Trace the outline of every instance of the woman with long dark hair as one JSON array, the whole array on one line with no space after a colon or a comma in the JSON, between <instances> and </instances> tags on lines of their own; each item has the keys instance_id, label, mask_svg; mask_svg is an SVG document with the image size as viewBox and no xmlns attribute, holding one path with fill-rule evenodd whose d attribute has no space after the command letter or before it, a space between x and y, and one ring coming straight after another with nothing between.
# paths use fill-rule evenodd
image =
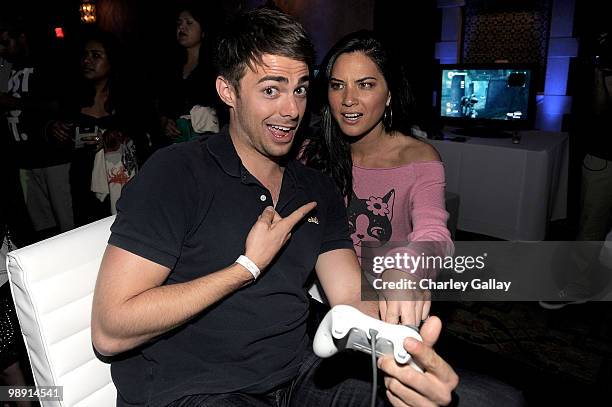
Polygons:
<instances>
[{"instance_id":1,"label":"woman with long dark hair","mask_svg":"<svg viewBox=\"0 0 612 407\"><path fill-rule=\"evenodd\" d=\"M340 40L331 50L325 60L318 79L321 96L326 100L321 109L321 133L307 142L303 154L304 162L332 176L346 199L351 236L357 252L361 256L364 248L384 248L386 256L432 254L445 255L451 253L453 246L446 224L448 214L445 209L444 190L445 184L443 163L432 146L411 136L411 113L412 97L409 86L399 64L395 63L383 44L371 31L358 31ZM413 301L380 301L381 315L387 322L417 325L429 314L429 292L414 292L410 294L402 293L396 299L409 299ZM421 271L403 270L386 270L382 277L394 280L409 276L427 277ZM393 242L408 242L393 249Z\"/></svg>"},{"instance_id":2,"label":"woman with long dark hair","mask_svg":"<svg viewBox=\"0 0 612 407\"><path fill-rule=\"evenodd\" d=\"M208 11L204 12L202 5L195 2L184 2L178 8L176 19L176 30L177 58L172 61L170 68L162 82L162 87L158 103L162 136L168 141L187 141L196 130L216 132L219 127L217 116L218 101L215 88L215 74L213 66L211 46L214 33L213 20L222 18L214 9L207 4ZM191 127L191 114L197 114L205 125L200 129ZM191 113L195 105L198 109L197 113Z\"/></svg>"},{"instance_id":3,"label":"woman with long dark hair","mask_svg":"<svg viewBox=\"0 0 612 407\"><path fill-rule=\"evenodd\" d=\"M72 94L70 99L64 102L62 119L50 123L49 133L57 142L72 150L70 174L70 186L76 227L83 225L110 215L114 212L114 205L121 187L135 174L137 167L135 142L138 141L140 155L146 147L144 124L139 122L140 117L134 110L134 103L128 100L129 87L122 74L123 53L120 43L111 33L96 30L87 33L81 52L80 65L80 73L76 92Z\"/></svg>"}]
</instances>

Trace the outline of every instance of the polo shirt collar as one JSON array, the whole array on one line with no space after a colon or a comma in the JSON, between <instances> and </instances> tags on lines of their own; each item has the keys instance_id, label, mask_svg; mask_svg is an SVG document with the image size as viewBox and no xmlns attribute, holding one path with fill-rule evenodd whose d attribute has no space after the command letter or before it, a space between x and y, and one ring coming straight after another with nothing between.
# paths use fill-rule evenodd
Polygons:
<instances>
[{"instance_id":1,"label":"polo shirt collar","mask_svg":"<svg viewBox=\"0 0 612 407\"><path fill-rule=\"evenodd\" d=\"M244 179L246 174L250 175L246 169L242 164L240 157L237 153L229 134L229 127L225 126L218 134L210 136L206 142L209 153L213 156L224 172L231 176ZM299 165L295 160L289 159L285 167L285 176L289 176L290 185L299 184L296 174L296 170Z\"/></svg>"},{"instance_id":2,"label":"polo shirt collar","mask_svg":"<svg viewBox=\"0 0 612 407\"><path fill-rule=\"evenodd\" d=\"M224 172L233 177L241 177L242 171L242 166L240 158L237 153L230 136L228 128L226 125L218 134L210 136L207 140L207 147L211 155L213 156Z\"/></svg>"}]
</instances>

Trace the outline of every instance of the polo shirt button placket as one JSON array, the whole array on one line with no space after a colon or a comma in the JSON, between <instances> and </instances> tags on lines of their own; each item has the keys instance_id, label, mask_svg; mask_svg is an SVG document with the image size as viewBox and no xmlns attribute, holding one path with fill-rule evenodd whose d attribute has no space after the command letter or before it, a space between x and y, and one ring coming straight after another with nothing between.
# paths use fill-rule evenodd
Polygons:
<instances>
[{"instance_id":1,"label":"polo shirt button placket","mask_svg":"<svg viewBox=\"0 0 612 407\"><path fill-rule=\"evenodd\" d=\"M263 202L265 202L267 199L266 195L264 194L263 193L260 197L260 200Z\"/></svg>"}]
</instances>

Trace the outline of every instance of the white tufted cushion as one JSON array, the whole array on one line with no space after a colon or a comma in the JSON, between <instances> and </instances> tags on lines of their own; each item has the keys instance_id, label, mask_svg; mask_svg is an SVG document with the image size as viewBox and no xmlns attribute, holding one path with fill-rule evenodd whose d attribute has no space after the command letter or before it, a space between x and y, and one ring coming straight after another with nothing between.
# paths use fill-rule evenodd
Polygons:
<instances>
[{"instance_id":1,"label":"white tufted cushion","mask_svg":"<svg viewBox=\"0 0 612 407\"><path fill-rule=\"evenodd\" d=\"M42 402L43 407L106 407L115 405L116 391L110 376L110 366L98 360L94 354L90 334L90 323L93 292L99 267L110 233L110 227L115 217L109 217L55 237L9 253L7 259L11 287L22 332L37 386L54 385L63 386L63 402Z\"/></svg>"}]
</instances>

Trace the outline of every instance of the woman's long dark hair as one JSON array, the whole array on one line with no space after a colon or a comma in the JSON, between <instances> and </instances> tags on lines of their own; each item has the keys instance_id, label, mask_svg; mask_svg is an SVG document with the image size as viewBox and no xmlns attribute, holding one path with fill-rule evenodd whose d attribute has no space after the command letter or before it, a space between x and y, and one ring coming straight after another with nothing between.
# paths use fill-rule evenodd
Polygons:
<instances>
[{"instance_id":1,"label":"woman's long dark hair","mask_svg":"<svg viewBox=\"0 0 612 407\"><path fill-rule=\"evenodd\" d=\"M328 53L322 65L322 69L317 76L315 96L320 104L321 124L321 131L310 139L307 143L302 156L309 166L316 168L333 178L345 198L350 198L352 187L352 161L349 142L342 134L335 120L332 116L327 98L327 90L333 67L337 59L341 54L357 52L362 52L375 63L383 75L391 94L390 113L383 121L384 128L388 132L394 131L409 136L411 128L411 113L413 102L413 98L411 90L402 68L393 58L391 54L380 39L372 31L362 30L348 35L340 40Z\"/></svg>"},{"instance_id":2,"label":"woman's long dark hair","mask_svg":"<svg viewBox=\"0 0 612 407\"><path fill-rule=\"evenodd\" d=\"M206 3L202 3L191 0L187 0L180 3L175 9L175 15L177 19L181 12L188 12L200 26L202 33L198 65L203 65L207 64L212 66L212 45L218 30L215 18L222 19L222 15L218 14L217 8L210 6ZM183 48L176 44L178 57L177 61L181 67L187 62L187 55ZM203 10L206 5L207 11Z\"/></svg>"},{"instance_id":3,"label":"woman's long dark hair","mask_svg":"<svg viewBox=\"0 0 612 407\"><path fill-rule=\"evenodd\" d=\"M93 30L86 33L81 50L83 50L87 44L92 41L100 43L103 47L109 63L110 67L109 77L107 82L108 96L105 106L105 110L111 114L117 110L117 106L122 104L123 98L124 87L122 75L124 59L123 49L118 39L110 32L99 30ZM88 107L93 105L95 96L95 87L93 83L87 80L83 79L82 86L79 87L79 107Z\"/></svg>"},{"instance_id":4,"label":"woman's long dark hair","mask_svg":"<svg viewBox=\"0 0 612 407\"><path fill-rule=\"evenodd\" d=\"M216 77L213 60L213 51L215 42L218 35L220 25L224 23L224 15L220 6L213 4L216 2L204 2L193 0L183 0L175 9L175 17L177 18L183 12L188 12L200 26L202 34L198 59L198 64L194 72L197 75L201 76L205 82L211 85L199 90L200 97L196 101L198 104L218 107L216 89L214 85ZM174 64L171 69L182 75L182 69L187 61L187 51L176 42L172 59Z\"/></svg>"}]
</instances>

